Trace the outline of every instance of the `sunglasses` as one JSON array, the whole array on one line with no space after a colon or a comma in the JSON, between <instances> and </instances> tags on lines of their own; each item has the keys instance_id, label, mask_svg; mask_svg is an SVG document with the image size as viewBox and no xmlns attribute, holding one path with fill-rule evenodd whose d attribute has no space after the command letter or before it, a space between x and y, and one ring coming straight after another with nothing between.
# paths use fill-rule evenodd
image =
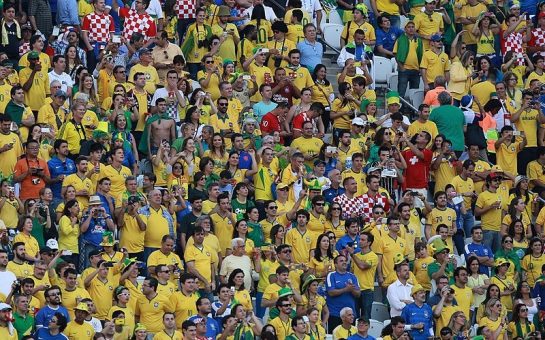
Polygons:
<instances>
[{"instance_id":1,"label":"sunglasses","mask_svg":"<svg viewBox=\"0 0 545 340\"><path fill-rule=\"evenodd\" d=\"M212 60L208 60L204 62L207 64L211 64L215 62Z\"/></svg>"},{"instance_id":2,"label":"sunglasses","mask_svg":"<svg viewBox=\"0 0 545 340\"><path fill-rule=\"evenodd\" d=\"M333 211L341 211L341 208L339 207L334 207L330 209Z\"/></svg>"},{"instance_id":3,"label":"sunglasses","mask_svg":"<svg viewBox=\"0 0 545 340\"><path fill-rule=\"evenodd\" d=\"M504 243L513 243L513 240L505 240Z\"/></svg>"},{"instance_id":4,"label":"sunglasses","mask_svg":"<svg viewBox=\"0 0 545 340\"><path fill-rule=\"evenodd\" d=\"M289 250L285 250L281 252L283 253L292 253L292 251L288 249Z\"/></svg>"},{"instance_id":5,"label":"sunglasses","mask_svg":"<svg viewBox=\"0 0 545 340\"><path fill-rule=\"evenodd\" d=\"M218 103L218 106L223 107L229 106L228 105L228 103Z\"/></svg>"},{"instance_id":6,"label":"sunglasses","mask_svg":"<svg viewBox=\"0 0 545 340\"><path fill-rule=\"evenodd\" d=\"M323 206L326 204L323 202L316 202L315 205L318 206Z\"/></svg>"},{"instance_id":7,"label":"sunglasses","mask_svg":"<svg viewBox=\"0 0 545 340\"><path fill-rule=\"evenodd\" d=\"M268 207L268 209L278 209L278 207L276 206L272 206Z\"/></svg>"}]
</instances>

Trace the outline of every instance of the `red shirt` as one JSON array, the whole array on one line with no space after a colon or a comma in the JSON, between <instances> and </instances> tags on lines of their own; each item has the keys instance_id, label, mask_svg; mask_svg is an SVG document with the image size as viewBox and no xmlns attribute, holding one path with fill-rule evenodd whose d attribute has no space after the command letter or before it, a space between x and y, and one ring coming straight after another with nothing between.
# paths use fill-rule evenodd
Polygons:
<instances>
[{"instance_id":1,"label":"red shirt","mask_svg":"<svg viewBox=\"0 0 545 340\"><path fill-rule=\"evenodd\" d=\"M35 199L39 198L39 191L46 186L44 179L35 175L30 174L30 171L29 175L21 181L20 199L24 201L25 200L30 198ZM29 168L39 168L43 169L41 173L45 176L49 177L50 175L49 170L47 164L44 160L40 159L32 160L25 157L17 161L14 170L14 175L18 176L25 172L29 171Z\"/></svg>"},{"instance_id":2,"label":"red shirt","mask_svg":"<svg viewBox=\"0 0 545 340\"><path fill-rule=\"evenodd\" d=\"M262 119L260 125L260 129L263 135L271 134L275 132L276 131L281 132L281 126L278 117L271 112L270 112L266 114L265 114ZM283 143L283 139L281 136L281 143Z\"/></svg>"},{"instance_id":3,"label":"red shirt","mask_svg":"<svg viewBox=\"0 0 545 340\"><path fill-rule=\"evenodd\" d=\"M293 104L293 98L295 94L295 91L292 85L287 85L282 88L277 92L273 94L272 101L276 103L284 102L288 104L290 108ZM275 88L278 84L276 82L271 84L271 88Z\"/></svg>"},{"instance_id":4,"label":"red shirt","mask_svg":"<svg viewBox=\"0 0 545 340\"><path fill-rule=\"evenodd\" d=\"M404 188L423 189L427 188L428 184L429 176L433 153L432 151L427 149L421 150L424 155L424 159L418 158L413 152L409 149L402 152L402 154L407 164L407 168L405 174Z\"/></svg>"},{"instance_id":5,"label":"red shirt","mask_svg":"<svg viewBox=\"0 0 545 340\"><path fill-rule=\"evenodd\" d=\"M303 125L304 123L308 121L312 122L312 119L308 117L307 112L301 112L293 118L292 122L292 126L294 130L297 130L302 131Z\"/></svg>"}]
</instances>

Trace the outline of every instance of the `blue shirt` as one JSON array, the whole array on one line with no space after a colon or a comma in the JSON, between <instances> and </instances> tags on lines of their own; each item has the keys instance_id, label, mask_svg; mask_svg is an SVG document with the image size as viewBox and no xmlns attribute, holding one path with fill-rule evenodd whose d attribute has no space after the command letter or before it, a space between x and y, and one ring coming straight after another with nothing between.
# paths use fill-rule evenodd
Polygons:
<instances>
[{"instance_id":1,"label":"blue shirt","mask_svg":"<svg viewBox=\"0 0 545 340\"><path fill-rule=\"evenodd\" d=\"M62 333L60 333L56 335L51 335L48 328L44 327L37 330L34 336L34 339L39 340L68 340L69 338L65 335Z\"/></svg>"},{"instance_id":2,"label":"blue shirt","mask_svg":"<svg viewBox=\"0 0 545 340\"><path fill-rule=\"evenodd\" d=\"M108 214L104 217L92 217L90 222L89 227L86 232L82 236L84 241L93 245L99 247L102 240L102 234L106 231L108 231L107 225L106 223L107 219L111 219L110 215ZM82 218L82 221L86 221L90 213L85 213Z\"/></svg>"},{"instance_id":3,"label":"blue shirt","mask_svg":"<svg viewBox=\"0 0 545 340\"><path fill-rule=\"evenodd\" d=\"M455 210L456 214L456 224L457 230L463 230L463 219L461 210L462 206L462 203L457 204L455 205L448 202L447 203L447 207L451 208L451 209Z\"/></svg>"},{"instance_id":4,"label":"blue shirt","mask_svg":"<svg viewBox=\"0 0 545 340\"><path fill-rule=\"evenodd\" d=\"M467 262L470 256L469 253L474 253L480 257L488 257L493 260L494 255L491 249L487 246L483 244L477 244L472 242L472 243L466 245L464 249L464 255ZM490 276L489 266L484 265L482 263L479 267L479 273L485 274Z\"/></svg>"},{"instance_id":5,"label":"blue shirt","mask_svg":"<svg viewBox=\"0 0 545 340\"><path fill-rule=\"evenodd\" d=\"M71 174L76 173L76 167L74 161L68 158L64 162L55 156L49 160L47 164L49 169L51 178L54 179L61 175L65 175L65 177ZM51 184L50 183L50 187L53 193L54 198L62 199L61 191L62 187L62 181Z\"/></svg>"},{"instance_id":6,"label":"blue shirt","mask_svg":"<svg viewBox=\"0 0 545 340\"><path fill-rule=\"evenodd\" d=\"M387 33L382 28L377 28L376 33L376 46L381 46L385 49L392 52L394 47L395 42L397 39L403 32L402 30L396 27L391 27Z\"/></svg>"},{"instance_id":7,"label":"blue shirt","mask_svg":"<svg viewBox=\"0 0 545 340\"><path fill-rule=\"evenodd\" d=\"M241 151L239 151L239 165L238 165L240 169L248 169L248 170L252 168L252 160L251 155L247 152L243 150Z\"/></svg>"},{"instance_id":8,"label":"blue shirt","mask_svg":"<svg viewBox=\"0 0 545 340\"><path fill-rule=\"evenodd\" d=\"M347 234L346 234L339 239L336 244L336 249L339 253L340 252L351 242L353 243L352 247L353 247L356 253L361 251L360 250L359 246L360 236L358 235L353 239Z\"/></svg>"},{"instance_id":9,"label":"blue shirt","mask_svg":"<svg viewBox=\"0 0 545 340\"><path fill-rule=\"evenodd\" d=\"M308 68L311 74L315 67L315 66L322 63L323 51L323 45L317 41L313 44L312 44L305 39L297 44L297 48L300 52L300 64Z\"/></svg>"},{"instance_id":10,"label":"blue shirt","mask_svg":"<svg viewBox=\"0 0 545 340\"><path fill-rule=\"evenodd\" d=\"M78 5L76 0L57 0L57 13L56 18L57 24L76 25L80 25L78 14Z\"/></svg>"},{"instance_id":11,"label":"blue shirt","mask_svg":"<svg viewBox=\"0 0 545 340\"><path fill-rule=\"evenodd\" d=\"M356 298L349 292L345 292L340 295L333 297L328 294L326 300L327 305L331 316L340 317L340 311L345 307L351 307L355 312L356 308L355 304ZM355 287L359 287L358 279L353 273L347 272L343 274L336 271L328 274L326 278L326 291L328 292L332 290L345 288L350 280Z\"/></svg>"},{"instance_id":12,"label":"blue shirt","mask_svg":"<svg viewBox=\"0 0 545 340\"><path fill-rule=\"evenodd\" d=\"M218 322L214 319L210 317L206 317L206 332L205 336L208 338L216 339L217 335L221 334ZM197 315L190 317L189 320L193 321L198 318L201 318L201 316Z\"/></svg>"},{"instance_id":13,"label":"blue shirt","mask_svg":"<svg viewBox=\"0 0 545 340\"><path fill-rule=\"evenodd\" d=\"M334 198L341 195L345 193L345 189L339 186L339 188L337 189L331 187L322 192L324 197L325 197L325 201L329 204L332 204Z\"/></svg>"},{"instance_id":14,"label":"blue shirt","mask_svg":"<svg viewBox=\"0 0 545 340\"><path fill-rule=\"evenodd\" d=\"M414 302L410 304L405 306L402 311L401 314L407 325L412 325L420 323L424 324L423 330L419 330L413 329L409 331L410 335L416 340L425 340L431 335L430 332L433 326L433 321L432 323L433 315L432 308L428 304L424 303L422 307L418 307Z\"/></svg>"},{"instance_id":15,"label":"blue shirt","mask_svg":"<svg viewBox=\"0 0 545 340\"><path fill-rule=\"evenodd\" d=\"M256 115L258 122L261 122L263 116L273 110L277 107L277 104L271 101L269 104L266 104L262 101L259 102L253 105L253 110L255 115Z\"/></svg>"},{"instance_id":16,"label":"blue shirt","mask_svg":"<svg viewBox=\"0 0 545 340\"><path fill-rule=\"evenodd\" d=\"M70 317L67 309L63 306L59 306L55 309L51 308L48 304L38 311L35 317L35 324L37 328L46 327L48 326L51 319L56 313L60 313L65 316L68 322L70 321Z\"/></svg>"},{"instance_id":17,"label":"blue shirt","mask_svg":"<svg viewBox=\"0 0 545 340\"><path fill-rule=\"evenodd\" d=\"M540 276L536 281L535 285L532 289L531 294L532 298L537 298L538 296L541 300L538 307L540 311L545 311L545 285L542 285L543 280L543 276Z\"/></svg>"},{"instance_id":18,"label":"blue shirt","mask_svg":"<svg viewBox=\"0 0 545 340\"><path fill-rule=\"evenodd\" d=\"M352 335L346 339L349 340L376 340L376 338L372 336L368 335L365 337L362 336L358 334L354 334L356 335Z\"/></svg>"}]
</instances>

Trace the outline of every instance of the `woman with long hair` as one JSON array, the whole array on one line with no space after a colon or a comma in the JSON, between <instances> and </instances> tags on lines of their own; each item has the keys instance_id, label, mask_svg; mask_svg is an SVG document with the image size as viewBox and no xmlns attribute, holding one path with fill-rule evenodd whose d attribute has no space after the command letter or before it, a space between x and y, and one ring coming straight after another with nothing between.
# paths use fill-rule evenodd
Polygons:
<instances>
[{"instance_id":1,"label":"woman with long hair","mask_svg":"<svg viewBox=\"0 0 545 340\"><path fill-rule=\"evenodd\" d=\"M279 263L277 261L275 251L275 245L271 244L270 246L261 246L262 255L260 258L260 262L261 270L259 273L259 278L256 291L256 315L262 319L265 313L265 308L261 307L261 303L263 294L267 287L271 284L269 280L270 275L275 274L276 269L279 267Z\"/></svg>"},{"instance_id":2,"label":"woman with long hair","mask_svg":"<svg viewBox=\"0 0 545 340\"><path fill-rule=\"evenodd\" d=\"M392 147L394 142L394 138L392 129L382 127L376 131L373 141L373 145L369 148L368 147L367 153L368 163L372 164L379 161L379 151L380 147L384 146L388 147Z\"/></svg>"},{"instance_id":3,"label":"woman with long hair","mask_svg":"<svg viewBox=\"0 0 545 340\"><path fill-rule=\"evenodd\" d=\"M251 257L255 250L256 252L255 246L253 241L247 237L248 235L248 226L246 220L242 219L242 220L237 221L233 230L233 234L232 239L236 238L240 238L244 240L245 244L245 251L247 256ZM226 256L231 254L233 249L227 248L226 252Z\"/></svg>"},{"instance_id":4,"label":"woman with long hair","mask_svg":"<svg viewBox=\"0 0 545 340\"><path fill-rule=\"evenodd\" d=\"M239 166L239 162L240 156L239 152L234 150L229 153L228 158L227 164L225 166L225 170L229 171L232 179L236 184L244 182L245 178L250 177L257 173L258 169L257 163L254 150L250 149L248 153L251 157L252 161L251 169L241 169Z\"/></svg>"},{"instance_id":5,"label":"woman with long hair","mask_svg":"<svg viewBox=\"0 0 545 340\"><path fill-rule=\"evenodd\" d=\"M210 145L210 149L204 152L203 159L208 156L213 162L213 171L217 176L224 169L229 159L229 155L226 150L226 147L224 139L220 133L217 132L212 135L212 145Z\"/></svg>"},{"instance_id":6,"label":"woman with long hair","mask_svg":"<svg viewBox=\"0 0 545 340\"><path fill-rule=\"evenodd\" d=\"M207 41L212 35L211 27L205 23L206 14L206 10L204 7L200 7L195 10L195 22L193 23L187 28L186 37L181 46L183 54L187 59L187 69L191 75L191 79L198 79L197 74L201 67L201 60L208 52L208 46Z\"/></svg>"},{"instance_id":7,"label":"woman with long hair","mask_svg":"<svg viewBox=\"0 0 545 340\"><path fill-rule=\"evenodd\" d=\"M535 237L530 240L526 253L521 262L522 274L522 280L526 280L532 288L534 286L536 281L542 274L541 268L545 263L545 256L543 253L543 242L539 238Z\"/></svg>"},{"instance_id":8,"label":"woman with long hair","mask_svg":"<svg viewBox=\"0 0 545 340\"><path fill-rule=\"evenodd\" d=\"M196 147L194 138L188 137L184 139L180 148L181 152L176 152L176 148L172 147L170 155L173 166L178 163L182 165L181 173L177 174L180 176L177 178L183 181L176 181L176 183L180 185L185 184L183 185L187 190L187 183L189 182L189 178L193 177L194 173L197 171L200 160L200 158L194 154L196 154Z\"/></svg>"},{"instance_id":9,"label":"woman with long hair","mask_svg":"<svg viewBox=\"0 0 545 340\"><path fill-rule=\"evenodd\" d=\"M316 340L326 340L326 333L327 333L325 329L322 325L322 320L320 317L320 311L315 307L310 307L306 312L309 321L308 324L308 332L311 337Z\"/></svg>"},{"instance_id":10,"label":"woman with long hair","mask_svg":"<svg viewBox=\"0 0 545 340\"><path fill-rule=\"evenodd\" d=\"M467 317L462 311L458 311L453 313L447 326L452 331L453 339L457 339L459 338L463 339L465 338L469 338L469 334L470 324Z\"/></svg>"},{"instance_id":11,"label":"woman with long hair","mask_svg":"<svg viewBox=\"0 0 545 340\"><path fill-rule=\"evenodd\" d=\"M70 76L71 76L72 80L76 79L75 78L75 71L79 66L84 67L86 67L81 60L78 54L77 50L77 46L73 45L70 45L66 48L64 56L65 58L66 64L64 72Z\"/></svg>"},{"instance_id":12,"label":"woman with long hair","mask_svg":"<svg viewBox=\"0 0 545 340\"><path fill-rule=\"evenodd\" d=\"M479 272L480 262L476 256L470 256L467 261L467 267L469 272L467 286L472 289L473 296L473 300L472 309L475 310L482 304L486 297L485 293L487 292L490 282L488 276Z\"/></svg>"},{"instance_id":13,"label":"woman with long hair","mask_svg":"<svg viewBox=\"0 0 545 340\"><path fill-rule=\"evenodd\" d=\"M123 114L118 114L115 118L113 122L112 131L113 139L121 137L123 141L123 148L125 152L125 158L128 159L129 158L127 152L132 153L132 156L137 163L139 160L138 151L135 139L131 132L131 127L129 127L130 122L130 118ZM117 99L119 95L114 93L114 97Z\"/></svg>"},{"instance_id":14,"label":"woman with long hair","mask_svg":"<svg viewBox=\"0 0 545 340\"><path fill-rule=\"evenodd\" d=\"M78 239L80 232L80 206L77 200L71 199L64 204L62 215L59 220L59 249L69 250L73 253L70 255L63 255L62 258L66 261L75 265L78 265L79 261L79 250Z\"/></svg>"},{"instance_id":15,"label":"woman with long hair","mask_svg":"<svg viewBox=\"0 0 545 340\"><path fill-rule=\"evenodd\" d=\"M301 95L300 102L292 106L289 111L283 123L285 131L292 132L293 128L292 123L293 119L299 114L305 112L309 112L310 108L313 103L312 96L312 87L306 87L300 90ZM319 116L311 119L313 124L313 129L319 138L323 135L325 131L321 116Z\"/></svg>"},{"instance_id":16,"label":"woman with long hair","mask_svg":"<svg viewBox=\"0 0 545 340\"><path fill-rule=\"evenodd\" d=\"M538 302L536 298L532 298L531 293L531 288L527 281L521 281L518 285L515 293L513 299L514 305L521 304L525 305L528 309L528 320L533 321L534 317L539 311L539 306Z\"/></svg>"},{"instance_id":17,"label":"woman with long hair","mask_svg":"<svg viewBox=\"0 0 545 340\"><path fill-rule=\"evenodd\" d=\"M315 84L311 87L312 91L312 102L318 102L323 104L325 108L325 112L322 116L322 119L326 132L329 126L330 120L329 114L331 110L332 104L335 98L334 95L334 90L331 84L327 78L327 69L325 65L321 64L317 64L314 69L311 76Z\"/></svg>"},{"instance_id":18,"label":"woman with long hair","mask_svg":"<svg viewBox=\"0 0 545 340\"><path fill-rule=\"evenodd\" d=\"M507 340L506 323L506 317L501 315L504 308L500 300L496 298L492 298L487 301L485 311L485 317L478 319L478 323L480 327L488 327L493 334L493 339L497 340L502 339Z\"/></svg>"},{"instance_id":19,"label":"woman with long hair","mask_svg":"<svg viewBox=\"0 0 545 340\"><path fill-rule=\"evenodd\" d=\"M330 243L328 235L324 233L318 236L315 248L311 252L311 258L309 264L310 272L320 278L326 277L328 273L334 269L334 255L330 247Z\"/></svg>"},{"instance_id":20,"label":"woman with long hair","mask_svg":"<svg viewBox=\"0 0 545 340\"><path fill-rule=\"evenodd\" d=\"M509 267L506 274L511 281L515 283L519 282L520 278L520 259L518 256L517 252L513 247L513 238L508 235L503 235L501 242L501 247L495 252L494 257L496 260L502 258L508 260L511 265Z\"/></svg>"},{"instance_id":21,"label":"woman with long hair","mask_svg":"<svg viewBox=\"0 0 545 340\"><path fill-rule=\"evenodd\" d=\"M301 304L297 306L297 313L300 315L305 313L308 309L312 308L316 308L321 319L324 325L326 324L329 317L329 311L324 297L318 294L318 287L321 280L312 275L307 276L302 285L302 300Z\"/></svg>"},{"instance_id":22,"label":"woman with long hair","mask_svg":"<svg viewBox=\"0 0 545 340\"><path fill-rule=\"evenodd\" d=\"M235 304L231 309L231 316L236 318L237 325L234 331L234 337L238 339L254 338L260 336L263 326L261 322L251 310L249 313L249 321L248 318L248 310L241 304Z\"/></svg>"},{"instance_id":23,"label":"woman with long hair","mask_svg":"<svg viewBox=\"0 0 545 340\"><path fill-rule=\"evenodd\" d=\"M217 109L215 105L213 100L206 93L202 88L196 88L192 93L189 100L189 107L196 106L198 111L200 115L200 123L203 124L208 125L210 120L210 116L217 113Z\"/></svg>"},{"instance_id":24,"label":"woman with long hair","mask_svg":"<svg viewBox=\"0 0 545 340\"><path fill-rule=\"evenodd\" d=\"M130 291L127 287L120 285L115 288L113 296L114 302L107 315L111 315L117 311L121 311L125 314L124 326L130 327L128 329L132 332L135 326L135 317L134 310L131 308L130 301L131 296Z\"/></svg>"},{"instance_id":25,"label":"woman with long hair","mask_svg":"<svg viewBox=\"0 0 545 340\"><path fill-rule=\"evenodd\" d=\"M70 185L68 185L65 190L63 196L63 202L59 203L55 211L56 213L56 220L59 221L63 215L64 208L66 203L71 200L75 200L76 198L76 191L74 186ZM84 210L82 204L78 203L80 209L78 218L81 218L83 211Z\"/></svg>"},{"instance_id":26,"label":"woman with long hair","mask_svg":"<svg viewBox=\"0 0 545 340\"><path fill-rule=\"evenodd\" d=\"M519 109L522 98L522 94L521 92L524 88L523 76L532 72L535 68L531 59L526 53L522 53L522 59L517 52L511 50L505 52L503 56L503 63L501 66L501 70L504 74L503 80L510 89L509 95L510 99L515 100L517 104L517 110ZM512 20L516 21L517 18L513 16Z\"/></svg>"},{"instance_id":27,"label":"woman with long hair","mask_svg":"<svg viewBox=\"0 0 545 340\"><path fill-rule=\"evenodd\" d=\"M478 17L476 23L473 27L471 33L477 40L477 56L487 56L494 55L492 59L495 66L498 67L501 65L500 59L495 56L495 49L494 43L495 37L499 33L501 25L498 21L494 14L490 13L486 13L483 15Z\"/></svg>"},{"instance_id":28,"label":"woman with long hair","mask_svg":"<svg viewBox=\"0 0 545 340\"><path fill-rule=\"evenodd\" d=\"M514 339L519 337L524 338L531 332L535 331L535 326L532 322L532 319L529 319L529 311L527 306L523 304L519 303L515 305L511 319L511 320L507 326L507 331L510 337Z\"/></svg>"},{"instance_id":29,"label":"woman with long hair","mask_svg":"<svg viewBox=\"0 0 545 340\"><path fill-rule=\"evenodd\" d=\"M100 112L100 107L98 95L95 89L93 77L91 74L82 75L78 85L78 93L82 93L87 94L88 100L87 109L91 110L99 114Z\"/></svg>"},{"instance_id":30,"label":"woman with long hair","mask_svg":"<svg viewBox=\"0 0 545 340\"><path fill-rule=\"evenodd\" d=\"M254 7L251 16L249 24L256 26L257 34L255 44L256 47L259 48L265 47L266 43L273 38L272 26L270 21L266 20L265 10L264 5L260 4L255 6Z\"/></svg>"},{"instance_id":31,"label":"woman with long hair","mask_svg":"<svg viewBox=\"0 0 545 340\"><path fill-rule=\"evenodd\" d=\"M503 75L500 70L497 69L492 63L490 57L483 55L479 57L478 56L476 64L477 82L484 81L488 79L490 74L494 74L496 81L502 81Z\"/></svg>"},{"instance_id":32,"label":"woman with long hair","mask_svg":"<svg viewBox=\"0 0 545 340\"><path fill-rule=\"evenodd\" d=\"M327 143L323 143L321 147L319 152L318 159L322 160L325 164L325 173L328 174L331 170L336 169L342 171L343 164L339 161L338 154L338 149Z\"/></svg>"},{"instance_id":33,"label":"woman with long hair","mask_svg":"<svg viewBox=\"0 0 545 340\"><path fill-rule=\"evenodd\" d=\"M279 246L285 243L285 229L282 225L278 224L274 224L276 225L273 225L270 231L270 234L271 244L275 246Z\"/></svg>"},{"instance_id":34,"label":"woman with long hair","mask_svg":"<svg viewBox=\"0 0 545 340\"><path fill-rule=\"evenodd\" d=\"M49 205L43 202L37 200L31 199L27 199L24 204L25 206L25 215L28 216L32 219L32 227L30 233L38 243L38 248L44 247L47 239L46 236L53 225L49 209ZM45 188L40 189L44 191Z\"/></svg>"},{"instance_id":35,"label":"woman with long hair","mask_svg":"<svg viewBox=\"0 0 545 340\"><path fill-rule=\"evenodd\" d=\"M501 296L500 295L500 289L497 285L493 284L490 284L487 289L486 292L485 298L481 304L479 306L476 313L476 320L480 320L481 318L485 316L486 305L490 299L495 299L499 300ZM507 310L503 309L502 313L503 317L507 315Z\"/></svg>"},{"instance_id":36,"label":"woman with long hair","mask_svg":"<svg viewBox=\"0 0 545 340\"><path fill-rule=\"evenodd\" d=\"M40 247L36 238L31 235L33 227L33 219L31 215L26 215L19 218L17 229L20 232L15 235L13 240L13 244L20 242L24 243L26 251L24 260L29 261L37 261L41 255L39 253ZM36 210L35 205L33 205L31 209L32 213Z\"/></svg>"},{"instance_id":37,"label":"woman with long hair","mask_svg":"<svg viewBox=\"0 0 545 340\"><path fill-rule=\"evenodd\" d=\"M524 229L527 237L530 238L533 236L531 224L531 216L526 215L526 204L523 198L516 197L511 200L509 204L507 213L504 217L501 224L500 235L504 236L508 234L508 229L511 224L514 220L519 220L523 222Z\"/></svg>"},{"instance_id":38,"label":"woman with long hair","mask_svg":"<svg viewBox=\"0 0 545 340\"><path fill-rule=\"evenodd\" d=\"M245 288L244 283L244 279L245 275L243 270L239 268L233 270L230 274L228 278L227 283L230 287L234 287L235 292L234 299L243 306L246 311L253 311L252 300L249 291Z\"/></svg>"},{"instance_id":39,"label":"woman with long hair","mask_svg":"<svg viewBox=\"0 0 545 340\"><path fill-rule=\"evenodd\" d=\"M10 186L9 181L6 177L0 181L1 198L0 199L0 219L4 221L5 224L8 229L14 229L17 227L19 214L24 214L24 205L17 195L15 195L15 191L14 187Z\"/></svg>"},{"instance_id":40,"label":"woman with long hair","mask_svg":"<svg viewBox=\"0 0 545 340\"><path fill-rule=\"evenodd\" d=\"M184 198L187 198L188 187L188 183L189 179L184 170L184 166L181 161L176 161L172 166L172 172L169 174L167 182L167 188L173 191L173 187L176 186L182 190L184 194L183 193Z\"/></svg>"},{"instance_id":41,"label":"woman with long hair","mask_svg":"<svg viewBox=\"0 0 545 340\"><path fill-rule=\"evenodd\" d=\"M341 219L342 213L342 206L338 203L334 202L330 205L326 215L326 220L325 227L326 231L332 231L338 239L346 234L345 225L345 220Z\"/></svg>"},{"instance_id":42,"label":"woman with long hair","mask_svg":"<svg viewBox=\"0 0 545 340\"><path fill-rule=\"evenodd\" d=\"M352 92L352 85L347 82L341 82L338 87L339 91L339 96L335 98L331 106L330 118L333 122L333 139L334 145L338 145L341 134L343 132L351 130L351 121L355 116L357 111L359 111L359 106Z\"/></svg>"},{"instance_id":43,"label":"woman with long hair","mask_svg":"<svg viewBox=\"0 0 545 340\"><path fill-rule=\"evenodd\" d=\"M192 105L194 106L191 106L187 109L186 114L184 121L186 123L190 123L194 125L195 127L195 136L193 137L200 137L202 133L202 130L205 125L201 122L201 113L200 109L196 106Z\"/></svg>"},{"instance_id":44,"label":"woman with long hair","mask_svg":"<svg viewBox=\"0 0 545 340\"><path fill-rule=\"evenodd\" d=\"M221 80L224 81L229 82L231 77L234 72L235 74L235 66L233 61L232 60L228 60L223 62L223 71L221 76Z\"/></svg>"},{"instance_id":45,"label":"woman with long hair","mask_svg":"<svg viewBox=\"0 0 545 340\"><path fill-rule=\"evenodd\" d=\"M529 219L537 213L539 207L537 201L537 194L533 193L529 190L529 179L525 176L521 175L516 177L514 183L514 187L510 191L509 202L511 202L513 198L517 197L522 199L526 205L525 209L525 213Z\"/></svg>"},{"instance_id":46,"label":"woman with long hair","mask_svg":"<svg viewBox=\"0 0 545 340\"><path fill-rule=\"evenodd\" d=\"M512 295L516 290L514 281L509 277L508 277L507 273L512 264L510 261L504 258L497 258L495 261L495 269L496 274L491 277L491 284L495 284L499 287L501 292L500 297L503 306L509 313L512 309Z\"/></svg>"},{"instance_id":47,"label":"woman with long hair","mask_svg":"<svg viewBox=\"0 0 545 340\"><path fill-rule=\"evenodd\" d=\"M134 107L132 111L126 109L126 98L125 94L119 92L115 92L112 96L112 102L110 108L105 113L114 131L116 128L116 122L118 117L121 116L125 118L125 129L128 131L132 131L133 123L136 123L138 120L138 112L136 106ZM116 85L121 87L124 85Z\"/></svg>"},{"instance_id":48,"label":"woman with long hair","mask_svg":"<svg viewBox=\"0 0 545 340\"><path fill-rule=\"evenodd\" d=\"M519 259L519 262L524 258L526 250L528 247L528 238L526 237L526 233L523 224L522 220L514 220L510 225L508 231L508 236L512 237L513 243L513 247Z\"/></svg>"},{"instance_id":49,"label":"woman with long hair","mask_svg":"<svg viewBox=\"0 0 545 340\"><path fill-rule=\"evenodd\" d=\"M219 175L214 172L215 167L214 162L212 158L207 156L205 156L200 159L199 164L199 168L200 172L204 175L204 185L205 189L208 189L208 187L211 183L218 182L220 181Z\"/></svg>"},{"instance_id":50,"label":"woman with long hair","mask_svg":"<svg viewBox=\"0 0 545 340\"><path fill-rule=\"evenodd\" d=\"M473 72L474 52L467 50L461 54L460 60L453 61L449 72L450 78L447 89L451 94L453 99L454 105L459 104L463 96L467 95L470 90L472 82L471 76Z\"/></svg>"}]
</instances>

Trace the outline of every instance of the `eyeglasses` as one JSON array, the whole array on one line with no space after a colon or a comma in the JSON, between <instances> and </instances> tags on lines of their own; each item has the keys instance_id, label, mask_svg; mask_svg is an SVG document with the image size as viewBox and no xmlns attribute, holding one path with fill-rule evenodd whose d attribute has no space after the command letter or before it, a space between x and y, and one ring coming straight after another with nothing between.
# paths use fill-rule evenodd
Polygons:
<instances>
[{"instance_id":1,"label":"eyeglasses","mask_svg":"<svg viewBox=\"0 0 545 340\"><path fill-rule=\"evenodd\" d=\"M211 64L215 62L212 60L208 60L204 62L207 64Z\"/></svg>"},{"instance_id":2,"label":"eyeglasses","mask_svg":"<svg viewBox=\"0 0 545 340\"><path fill-rule=\"evenodd\" d=\"M228 105L228 103L218 103L218 106L223 107L229 106Z\"/></svg>"},{"instance_id":3,"label":"eyeglasses","mask_svg":"<svg viewBox=\"0 0 545 340\"><path fill-rule=\"evenodd\" d=\"M293 252L289 249L285 250L283 250L282 253L291 253Z\"/></svg>"},{"instance_id":4,"label":"eyeglasses","mask_svg":"<svg viewBox=\"0 0 545 340\"><path fill-rule=\"evenodd\" d=\"M176 166L172 168L175 170L180 170L183 168L180 166Z\"/></svg>"},{"instance_id":5,"label":"eyeglasses","mask_svg":"<svg viewBox=\"0 0 545 340\"><path fill-rule=\"evenodd\" d=\"M513 243L513 240L505 240L504 243Z\"/></svg>"},{"instance_id":6,"label":"eyeglasses","mask_svg":"<svg viewBox=\"0 0 545 340\"><path fill-rule=\"evenodd\" d=\"M372 213L375 213L373 214L380 215L384 215L385 212L383 211L376 211Z\"/></svg>"},{"instance_id":7,"label":"eyeglasses","mask_svg":"<svg viewBox=\"0 0 545 340\"><path fill-rule=\"evenodd\" d=\"M56 319L52 319L48 322L50 323L54 323L55 324L59 321Z\"/></svg>"},{"instance_id":8,"label":"eyeglasses","mask_svg":"<svg viewBox=\"0 0 545 340\"><path fill-rule=\"evenodd\" d=\"M162 271L158 271L161 273L170 273L170 270L164 270Z\"/></svg>"},{"instance_id":9,"label":"eyeglasses","mask_svg":"<svg viewBox=\"0 0 545 340\"><path fill-rule=\"evenodd\" d=\"M276 206L272 206L268 207L268 209L278 209L278 207Z\"/></svg>"},{"instance_id":10,"label":"eyeglasses","mask_svg":"<svg viewBox=\"0 0 545 340\"><path fill-rule=\"evenodd\" d=\"M315 205L318 206L323 206L326 204L323 202L316 202Z\"/></svg>"},{"instance_id":11,"label":"eyeglasses","mask_svg":"<svg viewBox=\"0 0 545 340\"><path fill-rule=\"evenodd\" d=\"M329 240L333 240L336 239L336 236L329 236L329 238L328 236Z\"/></svg>"},{"instance_id":12,"label":"eyeglasses","mask_svg":"<svg viewBox=\"0 0 545 340\"><path fill-rule=\"evenodd\" d=\"M291 304L282 304L281 307L291 307Z\"/></svg>"},{"instance_id":13,"label":"eyeglasses","mask_svg":"<svg viewBox=\"0 0 545 340\"><path fill-rule=\"evenodd\" d=\"M528 309L526 308L522 308L521 307L520 312L528 312Z\"/></svg>"},{"instance_id":14,"label":"eyeglasses","mask_svg":"<svg viewBox=\"0 0 545 340\"><path fill-rule=\"evenodd\" d=\"M126 73L126 71L124 70L118 70L117 73Z\"/></svg>"},{"instance_id":15,"label":"eyeglasses","mask_svg":"<svg viewBox=\"0 0 545 340\"><path fill-rule=\"evenodd\" d=\"M339 207L332 207L331 210L334 211L341 211L341 208Z\"/></svg>"}]
</instances>

